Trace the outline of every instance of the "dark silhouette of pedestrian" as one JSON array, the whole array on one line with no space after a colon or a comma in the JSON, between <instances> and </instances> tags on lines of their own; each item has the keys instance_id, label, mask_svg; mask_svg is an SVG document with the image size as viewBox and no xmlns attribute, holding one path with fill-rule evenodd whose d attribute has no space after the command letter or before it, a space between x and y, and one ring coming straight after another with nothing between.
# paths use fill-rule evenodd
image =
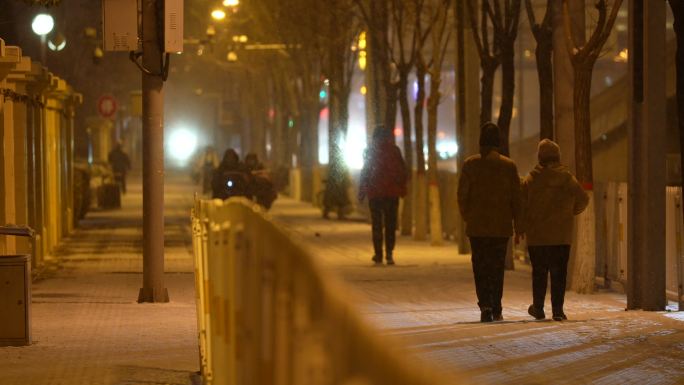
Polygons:
<instances>
[{"instance_id":1,"label":"dark silhouette of pedestrian","mask_svg":"<svg viewBox=\"0 0 684 385\"><path fill-rule=\"evenodd\" d=\"M250 173L240 161L237 153L234 149L230 148L225 151L222 161L212 175L212 198L217 199L226 199L232 196L242 196L249 197L249 193Z\"/></svg>"},{"instance_id":2,"label":"dark silhouette of pedestrian","mask_svg":"<svg viewBox=\"0 0 684 385\"><path fill-rule=\"evenodd\" d=\"M131 167L130 160L128 156L122 149L121 143L117 143L112 150L108 153L108 161L112 168L113 173L115 181L119 186L122 193L125 194L126 192L126 175L128 171Z\"/></svg>"},{"instance_id":3,"label":"dark silhouette of pedestrian","mask_svg":"<svg viewBox=\"0 0 684 385\"><path fill-rule=\"evenodd\" d=\"M383 256L383 236L384 234L386 264L394 265L393 252L395 244L398 205L399 197L405 196L407 179L405 164L399 149L393 142L392 132L379 125L374 131L371 145L362 171L358 197L360 202L368 196L372 223L372 237L375 253L371 261L381 265Z\"/></svg>"},{"instance_id":4,"label":"dark silhouette of pedestrian","mask_svg":"<svg viewBox=\"0 0 684 385\"><path fill-rule=\"evenodd\" d=\"M553 319L559 321L568 319L563 310L567 271L573 228L573 217L584 211L590 201L588 196L576 179L560 161L560 147L551 140L545 139L538 144L538 164L523 181L522 190L522 199L524 210L523 228L526 236L532 267L533 304L529 306L528 313L537 319L545 319L544 305L549 273L551 278L551 298Z\"/></svg>"},{"instance_id":5,"label":"dark silhouette of pedestrian","mask_svg":"<svg viewBox=\"0 0 684 385\"><path fill-rule=\"evenodd\" d=\"M503 321L501 300L503 293L504 271L507 248L515 224L516 234L522 233L519 229L521 216L520 181L516 165L512 160L498 152L500 141L499 127L490 122L482 124L479 142L481 153L465 159L459 180L458 191L459 210L466 223L466 233L470 240L472 251L472 264L479 307L481 311L481 322Z\"/></svg>"},{"instance_id":6,"label":"dark silhouette of pedestrian","mask_svg":"<svg viewBox=\"0 0 684 385\"><path fill-rule=\"evenodd\" d=\"M257 154L253 153L249 153L245 156L244 163L245 167L251 172L263 170L264 168L263 164L259 161Z\"/></svg>"},{"instance_id":7,"label":"dark silhouette of pedestrian","mask_svg":"<svg viewBox=\"0 0 684 385\"><path fill-rule=\"evenodd\" d=\"M220 164L216 150L211 146L206 146L206 147L199 161L199 179L202 186L202 190L203 194L209 193L212 189L212 180L214 171Z\"/></svg>"},{"instance_id":8,"label":"dark silhouette of pedestrian","mask_svg":"<svg viewBox=\"0 0 684 385\"><path fill-rule=\"evenodd\" d=\"M265 209L269 209L277 198L277 192L270 173L259 160L257 154L253 153L248 153L245 157L244 162L244 166L251 175L250 181L249 192L250 197Z\"/></svg>"}]
</instances>

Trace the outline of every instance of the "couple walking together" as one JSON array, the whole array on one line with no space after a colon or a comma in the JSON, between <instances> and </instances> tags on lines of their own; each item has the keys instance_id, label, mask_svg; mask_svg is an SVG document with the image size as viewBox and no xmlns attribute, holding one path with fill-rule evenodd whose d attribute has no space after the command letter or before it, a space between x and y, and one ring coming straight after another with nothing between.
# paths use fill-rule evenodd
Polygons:
<instances>
[{"instance_id":1,"label":"couple walking together","mask_svg":"<svg viewBox=\"0 0 684 385\"><path fill-rule=\"evenodd\" d=\"M501 299L503 294L504 264L510 237L515 234L516 241L525 236L533 269L533 301L527 312L537 319L545 319L544 305L549 273L551 277L551 299L553 320L567 320L563 307L574 216L579 214L588 206L589 198L575 178L560 162L560 147L549 139L541 140L538 147L538 165L521 181L516 165L512 160L498 152L500 137L498 126L488 122L480 128L480 153L467 158L460 173L458 192L458 204L472 248L472 264L479 307L481 312L481 322L503 321ZM373 226L374 262L382 263L383 226L386 243L386 259L388 264L395 264L392 255L396 225L398 198L406 193L406 170L399 149L392 142L388 130L376 129L373 145L361 175L360 200L368 196Z\"/></svg>"},{"instance_id":2,"label":"couple walking together","mask_svg":"<svg viewBox=\"0 0 684 385\"><path fill-rule=\"evenodd\" d=\"M538 144L538 164L521 182L515 163L498 152L500 137L498 127L492 123L486 123L481 127L480 142L480 154L469 157L464 163L459 182L458 194L459 208L466 223L466 233L470 239L472 251L472 263L482 323L503 320L501 300L503 292L504 264L509 239L515 233L516 240L526 236L533 272L533 303L528 309L528 313L537 319L545 319L544 306L548 276L551 275L551 299L553 320L567 320L563 310L569 252L572 239L573 217L581 213L588 204L589 198L573 175L560 162L560 147L551 140L545 139Z\"/></svg>"}]
</instances>

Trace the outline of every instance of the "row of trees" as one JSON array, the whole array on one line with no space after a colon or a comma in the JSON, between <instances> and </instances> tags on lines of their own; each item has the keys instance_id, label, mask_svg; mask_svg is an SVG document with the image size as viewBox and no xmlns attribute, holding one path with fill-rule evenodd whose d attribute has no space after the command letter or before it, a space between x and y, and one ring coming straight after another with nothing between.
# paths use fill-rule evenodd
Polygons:
<instances>
[{"instance_id":1,"label":"row of trees","mask_svg":"<svg viewBox=\"0 0 684 385\"><path fill-rule=\"evenodd\" d=\"M329 173L327 191L338 196L344 195L346 169L340 144L346 135L348 123L348 103L355 63L359 52L358 36L364 30L368 38L368 78L370 123L392 127L399 107L404 139L404 151L408 167L416 169L414 191L406 201L402 226L402 234L413 233L417 239L425 239L429 232L435 245L441 242L436 144L437 108L442 99L440 84L445 54L456 33L455 9L465 10L468 25L479 54L481 70L480 123L492 120L494 82L496 71L501 70L501 99L497 122L501 130L504 155L509 153L509 134L515 95L515 47L521 16L526 14L537 43L536 53L540 92L540 138L554 138L553 87L553 20L555 12L563 11L568 46L555 48L568 49L575 72L575 121L577 144L576 154L579 179L588 183L592 182L589 113L589 94L592 68L609 34L622 0L600 0L595 3L598 19L592 35L585 41L573 39L567 1L495 0L333 0L324 5L314 0L291 1L286 5L274 0L245 3L258 31L257 39L284 43L288 47L267 64L273 68L268 75L272 103L276 106L276 120L280 116L293 117L297 140L291 140L300 166L307 169L314 166L317 120L321 105L318 96L325 80L329 83ZM414 110L410 110L408 87L411 73L419 85ZM425 210L419 207L430 201L431 221L428 227ZM427 134L427 168L424 162L424 129ZM541 18L534 10L545 9ZM426 111L428 125L422 126ZM419 206L412 211L413 202Z\"/></svg>"},{"instance_id":2,"label":"row of trees","mask_svg":"<svg viewBox=\"0 0 684 385\"><path fill-rule=\"evenodd\" d=\"M316 131L321 104L318 95L325 81L329 82L329 172L326 191L340 198L346 196L346 169L341 144L346 136L349 116L348 109L352 78L359 53L367 52L366 84L369 92L368 118L369 128L379 124L392 128L398 111L403 129L403 149L409 171L415 171L410 192L404 203L401 233L425 240L429 234L433 245L442 243L437 166L436 140L439 104L443 101L440 89L444 60L450 44L457 44L456 52L462 57L464 40L472 39L479 57L480 68L479 123L492 120L494 82L497 71L501 71L501 101L497 117L502 136L502 153L509 154L509 134L515 95L515 44L521 22L527 19L536 43L535 55L538 73L540 138L556 139L561 136L554 78L554 67L563 55L570 64L574 77L572 82L573 110L571 116L573 131L565 134L574 138L574 165L578 179L590 190L593 182L591 145L590 94L593 69L613 28L623 0L595 0L588 8L583 1L558 0L330 0L324 5L315 0L288 1L286 6L277 0L244 3L258 31L257 40L284 43L286 48L264 63L268 100L275 110L275 137L289 138L277 161L288 164L290 154L295 154L305 174L315 166ZM574 287L584 293L593 289L594 253L594 219L591 207L580 220L580 237ZM417 83L416 101L411 111L409 99L409 80L412 75ZM459 83L465 78L462 58L458 58L456 70ZM358 47L360 33L365 33L369 47ZM673 10L682 12L679 0L669 0ZM458 125L457 137L463 138L465 126ZM310 187L304 189L304 198L311 198ZM428 155L424 154L424 134L427 138ZM287 129L288 118L294 120L294 127ZM474 148L461 147L460 151L475 152ZM462 103L460 91L456 103ZM427 113L427 127L423 122Z\"/></svg>"}]
</instances>

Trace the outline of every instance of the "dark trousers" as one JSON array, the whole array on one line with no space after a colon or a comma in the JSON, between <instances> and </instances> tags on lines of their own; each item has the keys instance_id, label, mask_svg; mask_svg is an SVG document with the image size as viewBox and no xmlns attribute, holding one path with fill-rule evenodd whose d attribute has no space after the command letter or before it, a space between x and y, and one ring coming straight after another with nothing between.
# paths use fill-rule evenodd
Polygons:
<instances>
[{"instance_id":1,"label":"dark trousers","mask_svg":"<svg viewBox=\"0 0 684 385\"><path fill-rule=\"evenodd\" d=\"M114 173L115 180L119 185L121 192L121 193L125 194L126 192L126 174L124 173Z\"/></svg>"},{"instance_id":2,"label":"dark trousers","mask_svg":"<svg viewBox=\"0 0 684 385\"><path fill-rule=\"evenodd\" d=\"M491 308L493 315L501 314L502 310L501 300L503 293L505 258L508 246L509 238L489 237L470 237L470 241L472 250L472 264L478 301L479 309Z\"/></svg>"},{"instance_id":3,"label":"dark trousers","mask_svg":"<svg viewBox=\"0 0 684 385\"><path fill-rule=\"evenodd\" d=\"M528 248L533 269L533 305L539 309L543 309L547 287L549 272L551 277L551 301L554 314L562 313L566 286L567 267L569 258L570 249L570 245L553 245L551 246L529 246Z\"/></svg>"},{"instance_id":4,"label":"dark trousers","mask_svg":"<svg viewBox=\"0 0 684 385\"><path fill-rule=\"evenodd\" d=\"M384 238L387 255L391 255L395 245L397 222L398 198L373 198L369 200L369 206L371 214L372 226L372 236L375 254L375 258L381 260L383 255L383 229L384 231Z\"/></svg>"}]
</instances>

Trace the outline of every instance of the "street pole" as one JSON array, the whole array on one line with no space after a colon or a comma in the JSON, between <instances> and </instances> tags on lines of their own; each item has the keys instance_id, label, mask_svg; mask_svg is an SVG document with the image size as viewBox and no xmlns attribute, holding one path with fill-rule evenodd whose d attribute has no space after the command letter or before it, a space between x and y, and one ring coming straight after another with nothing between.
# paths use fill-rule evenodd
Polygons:
<instances>
[{"instance_id":1,"label":"street pole","mask_svg":"<svg viewBox=\"0 0 684 385\"><path fill-rule=\"evenodd\" d=\"M630 0L629 9L630 24L629 69L631 109L628 124L629 147L628 224L627 308L655 311L665 310L666 301L665 210L666 163L665 158L667 117L666 108L666 15L665 2L641 0Z\"/></svg>"},{"instance_id":2,"label":"street pole","mask_svg":"<svg viewBox=\"0 0 684 385\"><path fill-rule=\"evenodd\" d=\"M163 124L163 92L161 36L159 36L158 26L162 21L157 19L161 17L158 0L142 0L142 30L143 66L148 72L142 73L143 123L143 285L139 293L138 302L169 302L168 292L164 284L164 218L163 214L164 194Z\"/></svg>"}]
</instances>

